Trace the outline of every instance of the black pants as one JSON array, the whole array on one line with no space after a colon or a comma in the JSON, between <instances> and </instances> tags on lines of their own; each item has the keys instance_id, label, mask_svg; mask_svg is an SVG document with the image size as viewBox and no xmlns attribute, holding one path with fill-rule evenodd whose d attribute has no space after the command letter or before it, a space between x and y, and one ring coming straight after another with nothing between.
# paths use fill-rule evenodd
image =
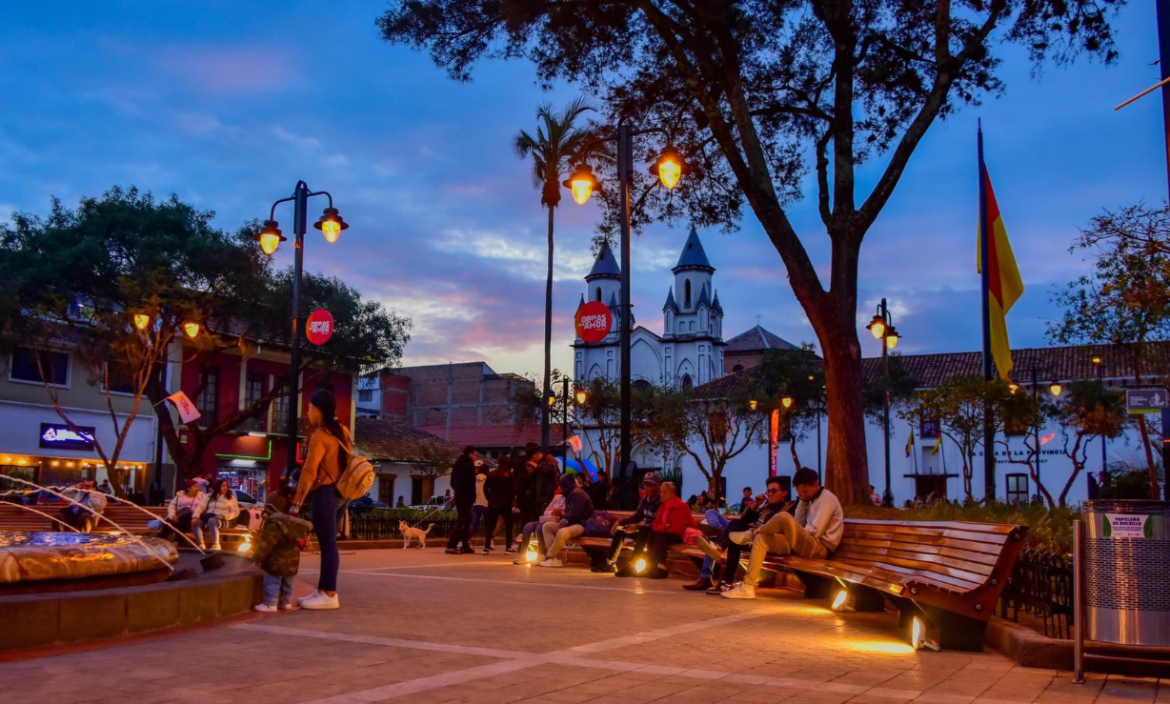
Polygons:
<instances>
[{"instance_id":1,"label":"black pants","mask_svg":"<svg viewBox=\"0 0 1170 704\"><path fill-rule=\"evenodd\" d=\"M652 569L661 564L665 564L667 552L670 545L681 543L682 539L680 535L663 531L654 531L650 536L648 553L647 566Z\"/></svg>"},{"instance_id":2,"label":"black pants","mask_svg":"<svg viewBox=\"0 0 1170 704\"><path fill-rule=\"evenodd\" d=\"M177 519L171 522L177 529L183 533L190 533L192 526L192 522L193 512L189 509L184 509L179 511ZM160 535L163 539L170 540L177 543L180 539L174 530L164 524L161 531Z\"/></svg>"},{"instance_id":3,"label":"black pants","mask_svg":"<svg viewBox=\"0 0 1170 704\"><path fill-rule=\"evenodd\" d=\"M486 519L486 537L487 543L490 543L498 522L501 517L504 523L506 540L505 545L505 549L512 547L513 537L513 513L510 506L505 507L489 506Z\"/></svg>"},{"instance_id":4,"label":"black pants","mask_svg":"<svg viewBox=\"0 0 1170 704\"><path fill-rule=\"evenodd\" d=\"M88 510L74 505L70 505L58 511L62 521L81 532L90 532L98 522L97 516ZM54 531L61 531L59 524L54 523Z\"/></svg>"},{"instance_id":5,"label":"black pants","mask_svg":"<svg viewBox=\"0 0 1170 704\"><path fill-rule=\"evenodd\" d=\"M470 538L471 504L464 505L456 504L457 517L452 529L447 546L448 549L455 549L461 542L465 550L470 548Z\"/></svg>"},{"instance_id":6,"label":"black pants","mask_svg":"<svg viewBox=\"0 0 1170 704\"><path fill-rule=\"evenodd\" d=\"M620 554L625 537L627 537L629 531L635 530L634 526L626 526L618 529L615 533L610 548L609 559L611 562L616 561ZM652 532L649 527L636 527L635 544L633 554L636 555L643 551L650 537Z\"/></svg>"}]
</instances>

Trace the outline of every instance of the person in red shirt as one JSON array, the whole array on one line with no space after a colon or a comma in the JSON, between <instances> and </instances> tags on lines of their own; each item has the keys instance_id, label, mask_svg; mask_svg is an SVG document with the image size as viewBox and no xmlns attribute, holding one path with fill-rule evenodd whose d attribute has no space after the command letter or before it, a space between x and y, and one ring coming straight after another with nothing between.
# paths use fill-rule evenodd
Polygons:
<instances>
[{"instance_id":1,"label":"person in red shirt","mask_svg":"<svg viewBox=\"0 0 1170 704\"><path fill-rule=\"evenodd\" d=\"M678 490L672 482L664 482L660 488L662 502L657 512L651 528L651 535L648 545L646 564L651 568L648 576L657 580L668 577L668 570L665 563L667 551L670 545L683 542L683 536L686 529L696 525L690 506L678 496Z\"/></svg>"}]
</instances>

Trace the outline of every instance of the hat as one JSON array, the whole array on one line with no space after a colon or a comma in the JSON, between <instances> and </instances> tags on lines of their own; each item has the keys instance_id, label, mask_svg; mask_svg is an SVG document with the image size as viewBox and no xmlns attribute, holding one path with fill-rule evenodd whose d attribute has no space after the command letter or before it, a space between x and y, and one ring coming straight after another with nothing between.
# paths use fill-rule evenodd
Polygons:
<instances>
[{"instance_id":1,"label":"hat","mask_svg":"<svg viewBox=\"0 0 1170 704\"><path fill-rule=\"evenodd\" d=\"M657 484L661 484L660 478L656 472L651 471L643 475L642 482L644 484L648 483Z\"/></svg>"},{"instance_id":2,"label":"hat","mask_svg":"<svg viewBox=\"0 0 1170 704\"><path fill-rule=\"evenodd\" d=\"M475 467L480 467L484 466L484 461L482 460L477 460L473 463Z\"/></svg>"}]
</instances>

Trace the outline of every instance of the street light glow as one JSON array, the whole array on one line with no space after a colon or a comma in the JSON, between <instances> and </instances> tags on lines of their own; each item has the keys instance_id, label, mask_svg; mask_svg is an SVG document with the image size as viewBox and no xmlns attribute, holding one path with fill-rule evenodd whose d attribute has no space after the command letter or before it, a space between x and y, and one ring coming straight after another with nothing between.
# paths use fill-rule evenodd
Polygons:
<instances>
[{"instance_id":1,"label":"street light glow","mask_svg":"<svg viewBox=\"0 0 1170 704\"><path fill-rule=\"evenodd\" d=\"M589 165L583 163L577 165L569 179L562 184L571 190L574 201L579 205L584 205L590 198L594 189L598 186L598 182Z\"/></svg>"},{"instance_id":2,"label":"street light glow","mask_svg":"<svg viewBox=\"0 0 1170 704\"><path fill-rule=\"evenodd\" d=\"M151 319L149 315L144 313L138 313L133 316L134 324L137 329L141 331L148 327Z\"/></svg>"},{"instance_id":3,"label":"street light glow","mask_svg":"<svg viewBox=\"0 0 1170 704\"><path fill-rule=\"evenodd\" d=\"M182 328L187 337L194 338L200 334L201 330L201 325L197 322L191 321L183 323Z\"/></svg>"},{"instance_id":4,"label":"street light glow","mask_svg":"<svg viewBox=\"0 0 1170 704\"><path fill-rule=\"evenodd\" d=\"M794 403L794 399L790 396L786 395L786 396L782 397L781 402L784 408L787 409L791 407Z\"/></svg>"},{"instance_id":5,"label":"street light glow","mask_svg":"<svg viewBox=\"0 0 1170 704\"><path fill-rule=\"evenodd\" d=\"M872 321L866 326L870 331L872 335L875 339L881 339L885 334L885 329L886 329L884 320L879 316L875 315Z\"/></svg>"},{"instance_id":6,"label":"street light glow","mask_svg":"<svg viewBox=\"0 0 1170 704\"><path fill-rule=\"evenodd\" d=\"M575 399L577 404L581 405L585 404L588 398L588 395L586 391L582 389L578 389L575 394Z\"/></svg>"},{"instance_id":7,"label":"street light glow","mask_svg":"<svg viewBox=\"0 0 1170 704\"><path fill-rule=\"evenodd\" d=\"M336 242L343 230L348 229L349 225L343 219L336 208L330 207L324 209L323 214L315 224L314 222L314 227L322 232L327 242L332 243Z\"/></svg>"},{"instance_id":8,"label":"street light glow","mask_svg":"<svg viewBox=\"0 0 1170 704\"><path fill-rule=\"evenodd\" d=\"M287 240L282 234L277 222L273 220L268 220L264 222L262 230L255 237L264 253L268 255L273 255L281 243Z\"/></svg>"},{"instance_id":9,"label":"street light glow","mask_svg":"<svg viewBox=\"0 0 1170 704\"><path fill-rule=\"evenodd\" d=\"M885 341L887 348L891 350L895 348L900 337L900 335L896 332L892 326L891 326L888 333L885 336Z\"/></svg>"},{"instance_id":10,"label":"street light glow","mask_svg":"<svg viewBox=\"0 0 1170 704\"><path fill-rule=\"evenodd\" d=\"M677 186L683 174L690 170L676 148L668 146L661 153L658 160L650 169L650 173L657 176L664 187L670 190Z\"/></svg>"},{"instance_id":11,"label":"street light glow","mask_svg":"<svg viewBox=\"0 0 1170 704\"><path fill-rule=\"evenodd\" d=\"M1055 397L1059 397L1061 394L1063 389L1062 385L1054 381L1049 387L1050 393Z\"/></svg>"}]
</instances>

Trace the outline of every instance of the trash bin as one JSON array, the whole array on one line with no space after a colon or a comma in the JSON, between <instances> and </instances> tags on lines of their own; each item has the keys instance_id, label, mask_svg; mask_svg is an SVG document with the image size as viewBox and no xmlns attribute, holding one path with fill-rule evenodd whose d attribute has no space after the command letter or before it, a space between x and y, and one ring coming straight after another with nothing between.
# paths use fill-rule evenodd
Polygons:
<instances>
[{"instance_id":1,"label":"trash bin","mask_svg":"<svg viewBox=\"0 0 1170 704\"><path fill-rule=\"evenodd\" d=\"M1142 500L1094 500L1085 502L1084 517L1087 531L1083 553L1087 639L1128 645L1170 646L1170 502Z\"/></svg>"}]
</instances>

